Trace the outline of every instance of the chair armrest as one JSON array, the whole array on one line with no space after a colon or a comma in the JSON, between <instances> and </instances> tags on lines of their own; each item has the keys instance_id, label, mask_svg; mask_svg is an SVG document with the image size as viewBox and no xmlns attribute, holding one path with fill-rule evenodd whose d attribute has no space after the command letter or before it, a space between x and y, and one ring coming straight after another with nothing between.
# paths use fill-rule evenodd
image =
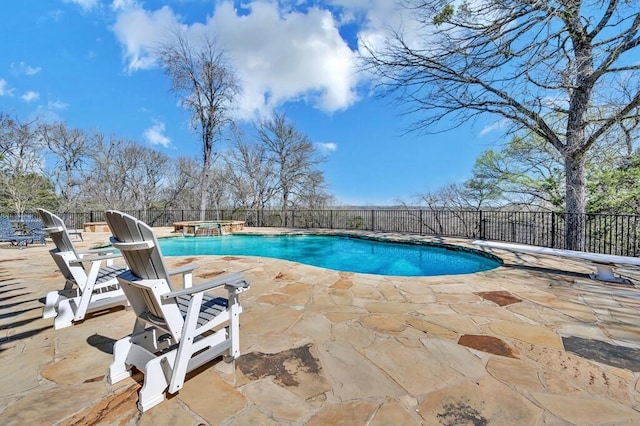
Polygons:
<instances>
[{"instance_id":1,"label":"chair armrest","mask_svg":"<svg viewBox=\"0 0 640 426\"><path fill-rule=\"evenodd\" d=\"M200 266L197 264L189 264L184 266L172 269L168 271L168 275L173 276L173 275L184 274L194 272L192 271L196 269Z\"/></svg>"},{"instance_id":2,"label":"chair armrest","mask_svg":"<svg viewBox=\"0 0 640 426\"><path fill-rule=\"evenodd\" d=\"M200 266L196 264L189 264L184 266L172 269L167 272L169 276L177 275L182 273L183 288L188 288L192 287L193 283L192 275L193 271Z\"/></svg>"},{"instance_id":3,"label":"chair armrest","mask_svg":"<svg viewBox=\"0 0 640 426\"><path fill-rule=\"evenodd\" d=\"M113 247L102 247L104 248L99 248L82 250L78 250L77 253L80 254L92 254L111 253L115 253L119 250Z\"/></svg>"},{"instance_id":4,"label":"chair armrest","mask_svg":"<svg viewBox=\"0 0 640 426\"><path fill-rule=\"evenodd\" d=\"M143 241L125 242L121 242L112 237L111 239L111 243L114 248L126 251L129 250L131 251L146 250L153 248L155 245L153 241Z\"/></svg>"},{"instance_id":5,"label":"chair armrest","mask_svg":"<svg viewBox=\"0 0 640 426\"><path fill-rule=\"evenodd\" d=\"M196 286L174 291L161 295L161 299L165 300L182 296L189 295L201 292L204 292L217 287L228 285L236 287L242 287L246 286L246 282L243 273L236 273L234 274L226 275L204 283L200 284ZM238 285L241 280L245 284Z\"/></svg>"},{"instance_id":6,"label":"chair armrest","mask_svg":"<svg viewBox=\"0 0 640 426\"><path fill-rule=\"evenodd\" d=\"M122 258L122 255L118 253L119 254L106 255L102 255L87 257L83 257L78 259L74 259L69 261L69 264L76 264L84 262L91 262L107 260L111 259Z\"/></svg>"}]
</instances>

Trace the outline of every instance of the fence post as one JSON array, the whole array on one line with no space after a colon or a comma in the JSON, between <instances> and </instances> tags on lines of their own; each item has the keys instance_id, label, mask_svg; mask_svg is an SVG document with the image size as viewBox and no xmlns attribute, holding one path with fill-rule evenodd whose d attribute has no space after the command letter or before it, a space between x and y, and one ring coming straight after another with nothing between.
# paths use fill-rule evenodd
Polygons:
<instances>
[{"instance_id":1,"label":"fence post","mask_svg":"<svg viewBox=\"0 0 640 426\"><path fill-rule=\"evenodd\" d=\"M485 225L485 221L484 217L483 212L482 210L479 210L479 236L481 240L487 239L486 238Z\"/></svg>"},{"instance_id":2,"label":"fence post","mask_svg":"<svg viewBox=\"0 0 640 426\"><path fill-rule=\"evenodd\" d=\"M333 210L330 210L330 224L329 228L332 229L333 229Z\"/></svg>"},{"instance_id":3,"label":"fence post","mask_svg":"<svg viewBox=\"0 0 640 426\"><path fill-rule=\"evenodd\" d=\"M556 230L556 214L553 210L551 213L551 248L555 248Z\"/></svg>"},{"instance_id":4,"label":"fence post","mask_svg":"<svg viewBox=\"0 0 640 426\"><path fill-rule=\"evenodd\" d=\"M419 211L419 234L422 235L423 235L423 211L421 208Z\"/></svg>"},{"instance_id":5,"label":"fence post","mask_svg":"<svg viewBox=\"0 0 640 426\"><path fill-rule=\"evenodd\" d=\"M371 212L371 231L375 231L375 210L372 209Z\"/></svg>"}]
</instances>

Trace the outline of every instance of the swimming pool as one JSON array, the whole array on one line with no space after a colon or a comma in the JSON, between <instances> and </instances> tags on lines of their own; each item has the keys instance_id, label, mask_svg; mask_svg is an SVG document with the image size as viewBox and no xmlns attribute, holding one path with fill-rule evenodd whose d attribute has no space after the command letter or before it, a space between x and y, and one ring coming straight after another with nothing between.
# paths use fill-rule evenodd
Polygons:
<instances>
[{"instance_id":1,"label":"swimming pool","mask_svg":"<svg viewBox=\"0 0 640 426\"><path fill-rule=\"evenodd\" d=\"M339 271L399 276L426 276L473 273L493 269L503 264L498 258L486 255L475 250L452 246L396 243L343 236L305 235L279 235L275 236L253 235L229 235L220 237L203 237L197 238L181 237L160 239L159 244L164 255L171 256L212 255L240 255L278 258Z\"/></svg>"}]
</instances>

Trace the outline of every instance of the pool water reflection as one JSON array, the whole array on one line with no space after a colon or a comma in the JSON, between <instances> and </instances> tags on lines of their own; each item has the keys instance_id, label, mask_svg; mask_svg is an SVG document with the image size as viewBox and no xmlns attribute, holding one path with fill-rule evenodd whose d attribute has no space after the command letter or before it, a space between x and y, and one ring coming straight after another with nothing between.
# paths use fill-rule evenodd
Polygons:
<instances>
[{"instance_id":1,"label":"pool water reflection","mask_svg":"<svg viewBox=\"0 0 640 426\"><path fill-rule=\"evenodd\" d=\"M399 276L427 276L471 273L493 269L501 265L499 259L474 250L455 246L398 243L343 236L309 235L230 235L219 237L186 238L182 237L161 239L159 243L165 256L219 255L256 256L277 258L340 271Z\"/></svg>"}]
</instances>

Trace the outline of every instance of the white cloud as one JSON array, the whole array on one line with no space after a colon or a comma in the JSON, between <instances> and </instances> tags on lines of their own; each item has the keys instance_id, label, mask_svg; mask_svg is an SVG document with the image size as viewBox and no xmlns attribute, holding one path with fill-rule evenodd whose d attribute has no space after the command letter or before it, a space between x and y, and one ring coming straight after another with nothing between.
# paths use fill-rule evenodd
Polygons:
<instances>
[{"instance_id":1,"label":"white cloud","mask_svg":"<svg viewBox=\"0 0 640 426\"><path fill-rule=\"evenodd\" d=\"M159 121L155 121L154 125L144 131L144 137L150 144L155 145L161 145L165 147L165 148L171 145L171 139L164 134L165 128L165 124Z\"/></svg>"},{"instance_id":2,"label":"white cloud","mask_svg":"<svg viewBox=\"0 0 640 426\"><path fill-rule=\"evenodd\" d=\"M41 67L33 67L24 63L25 62L21 62L17 65L13 63L12 62L11 67L11 68L15 74L23 74L28 76L32 76L39 73L42 69Z\"/></svg>"},{"instance_id":3,"label":"white cloud","mask_svg":"<svg viewBox=\"0 0 640 426\"><path fill-rule=\"evenodd\" d=\"M329 143L316 143L317 148L319 149L321 153L326 154L328 154L337 150L337 144L332 142L327 142Z\"/></svg>"},{"instance_id":4,"label":"white cloud","mask_svg":"<svg viewBox=\"0 0 640 426\"><path fill-rule=\"evenodd\" d=\"M113 30L123 47L126 66L129 71L154 67L153 48L169 34L182 26L193 39L197 40L203 32L214 36L225 51L241 82L242 94L237 106L237 112L241 119L264 115L285 102L303 100L320 109L330 112L346 108L357 101L356 88L358 81L356 70L357 53L351 50L339 34L338 25L329 11L313 7L304 12L278 10L278 3L258 0L245 5L244 12L240 16L232 1L224 0L217 4L213 15L206 22L183 26L172 10L166 6L154 11L148 11L136 6L124 9L118 15ZM113 4L119 7L126 1L116 0Z\"/></svg>"},{"instance_id":5,"label":"white cloud","mask_svg":"<svg viewBox=\"0 0 640 426\"><path fill-rule=\"evenodd\" d=\"M510 125L510 123L507 119L502 119L491 124L484 126L480 131L479 136L483 136L492 132L504 129Z\"/></svg>"},{"instance_id":6,"label":"white cloud","mask_svg":"<svg viewBox=\"0 0 640 426\"><path fill-rule=\"evenodd\" d=\"M244 95L240 107L245 111L260 111L269 110L289 100L304 99L325 111L334 111L346 108L357 100L355 89L357 83L355 64L356 55L341 37L332 15L328 11L312 8L305 14L297 12L281 13L275 3L253 2L250 15L238 16L231 3L225 2L219 6L208 25L214 27L223 46L227 49L243 83Z\"/></svg>"},{"instance_id":7,"label":"white cloud","mask_svg":"<svg viewBox=\"0 0 640 426\"><path fill-rule=\"evenodd\" d=\"M0 79L0 96L11 96L7 81L3 79Z\"/></svg>"},{"instance_id":8,"label":"white cloud","mask_svg":"<svg viewBox=\"0 0 640 426\"><path fill-rule=\"evenodd\" d=\"M123 46L125 59L128 71L132 72L137 70L155 67L155 60L152 53L154 48L180 26L176 17L167 5L156 11L150 12L138 7L127 9L119 13L113 30L118 40Z\"/></svg>"},{"instance_id":9,"label":"white cloud","mask_svg":"<svg viewBox=\"0 0 640 426\"><path fill-rule=\"evenodd\" d=\"M83 10L87 11L92 9L98 5L98 0L63 0L65 4L66 3L70 3L79 5Z\"/></svg>"},{"instance_id":10,"label":"white cloud","mask_svg":"<svg viewBox=\"0 0 640 426\"><path fill-rule=\"evenodd\" d=\"M64 119L58 113L58 111L66 109L69 105L61 101L50 101L45 105L39 105L37 108L37 116L39 119L49 123L58 122Z\"/></svg>"},{"instance_id":11,"label":"white cloud","mask_svg":"<svg viewBox=\"0 0 640 426\"><path fill-rule=\"evenodd\" d=\"M124 10L133 8L137 6L137 4L136 0L113 0L111 5L112 9L117 11L120 10Z\"/></svg>"},{"instance_id":12,"label":"white cloud","mask_svg":"<svg viewBox=\"0 0 640 426\"><path fill-rule=\"evenodd\" d=\"M47 104L47 109L50 110L60 110L68 108L68 104L61 101L49 101Z\"/></svg>"},{"instance_id":13,"label":"white cloud","mask_svg":"<svg viewBox=\"0 0 640 426\"><path fill-rule=\"evenodd\" d=\"M22 99L26 102L29 103L31 102L39 99L40 95L38 92L32 91L28 91L22 95L21 98Z\"/></svg>"}]
</instances>

